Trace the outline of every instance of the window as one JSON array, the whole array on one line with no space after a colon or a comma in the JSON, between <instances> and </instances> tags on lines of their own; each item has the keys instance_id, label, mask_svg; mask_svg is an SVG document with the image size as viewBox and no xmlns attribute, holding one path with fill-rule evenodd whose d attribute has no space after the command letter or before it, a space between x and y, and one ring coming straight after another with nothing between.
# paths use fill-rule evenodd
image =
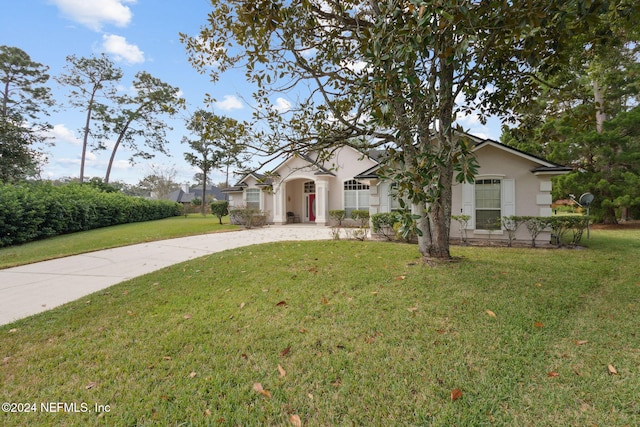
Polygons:
<instances>
[{"instance_id":1,"label":"window","mask_svg":"<svg viewBox=\"0 0 640 427\"><path fill-rule=\"evenodd\" d=\"M249 188L245 190L246 198L246 207L249 209L260 209L260 196L261 190L257 188Z\"/></svg>"},{"instance_id":2,"label":"window","mask_svg":"<svg viewBox=\"0 0 640 427\"><path fill-rule=\"evenodd\" d=\"M475 181L475 228L478 230L493 230L500 229L501 209L502 204L501 197L501 179L481 179Z\"/></svg>"},{"instance_id":3,"label":"window","mask_svg":"<svg viewBox=\"0 0 640 427\"><path fill-rule=\"evenodd\" d=\"M401 194L398 193L398 183L392 183L390 187L389 196L390 200L389 201L389 206L390 212L400 211L403 209L400 203L401 198L404 202L405 207L408 207L410 204L406 197L401 197Z\"/></svg>"},{"instance_id":4,"label":"window","mask_svg":"<svg viewBox=\"0 0 640 427\"><path fill-rule=\"evenodd\" d=\"M349 180L344 183L344 208L347 218L351 218L351 211L356 210L369 209L369 186L361 183L355 180Z\"/></svg>"},{"instance_id":5,"label":"window","mask_svg":"<svg viewBox=\"0 0 640 427\"><path fill-rule=\"evenodd\" d=\"M304 193L307 194L315 193L315 182L313 181L309 181L304 183Z\"/></svg>"}]
</instances>

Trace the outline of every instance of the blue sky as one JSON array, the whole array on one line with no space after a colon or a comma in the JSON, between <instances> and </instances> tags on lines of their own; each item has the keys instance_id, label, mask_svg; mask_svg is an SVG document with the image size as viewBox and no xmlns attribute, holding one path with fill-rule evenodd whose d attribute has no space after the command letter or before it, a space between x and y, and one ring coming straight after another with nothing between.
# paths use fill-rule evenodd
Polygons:
<instances>
[{"instance_id":1,"label":"blue sky","mask_svg":"<svg viewBox=\"0 0 640 427\"><path fill-rule=\"evenodd\" d=\"M202 106L207 93L219 101L212 107L216 114L224 115L240 120L250 120L251 108L243 100L251 100L250 88L245 82L243 70L237 70L223 75L214 85L206 75L201 75L188 63L185 49L179 40L179 32L195 35L205 23L210 6L209 0L24 0L5 2L0 19L0 44L17 47L25 51L34 60L50 67L49 73L54 76L63 72L66 57L73 54L79 57L107 54L124 73L122 91L126 90L136 73L143 70L180 89L189 107L179 118L167 120L171 127L169 149L171 156L158 155L152 160L131 165L128 161L130 154L120 149L110 179L135 184L155 167L176 169L178 182L193 182L193 175L197 171L185 162L183 154L188 148L179 141L188 134L184 125L184 117ZM47 148L48 162L44 169L43 178L78 177L80 172L81 137L80 130L85 115L79 110L59 108L48 120L54 127L51 136L55 146ZM110 151L99 151L88 154L85 176L104 177ZM485 127L471 117L458 121L475 135L497 139L500 135L499 124L493 120ZM66 101L66 90L51 79L49 84L58 103ZM211 178L215 182L224 181L224 176L217 170Z\"/></svg>"}]
</instances>

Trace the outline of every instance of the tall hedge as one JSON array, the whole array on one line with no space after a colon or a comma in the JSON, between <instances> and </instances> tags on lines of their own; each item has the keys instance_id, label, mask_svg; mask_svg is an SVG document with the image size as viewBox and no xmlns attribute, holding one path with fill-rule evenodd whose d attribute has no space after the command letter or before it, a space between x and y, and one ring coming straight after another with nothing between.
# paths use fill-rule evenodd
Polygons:
<instances>
[{"instance_id":1,"label":"tall hedge","mask_svg":"<svg viewBox=\"0 0 640 427\"><path fill-rule=\"evenodd\" d=\"M16 185L0 185L0 247L23 243L56 235L126 223L154 220L180 215L178 204L167 201L153 201L112 192L105 192L90 185L74 184L55 186L50 183L27 183Z\"/></svg>"}]
</instances>

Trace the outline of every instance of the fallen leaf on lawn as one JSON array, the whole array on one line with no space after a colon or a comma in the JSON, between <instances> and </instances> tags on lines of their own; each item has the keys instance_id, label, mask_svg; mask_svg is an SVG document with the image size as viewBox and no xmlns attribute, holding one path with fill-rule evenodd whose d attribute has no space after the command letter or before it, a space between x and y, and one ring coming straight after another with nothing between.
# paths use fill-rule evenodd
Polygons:
<instances>
[{"instance_id":1,"label":"fallen leaf on lawn","mask_svg":"<svg viewBox=\"0 0 640 427\"><path fill-rule=\"evenodd\" d=\"M122 292L122 295L126 295L125 296L129 294L129 292L130 291L126 290Z\"/></svg>"},{"instance_id":2,"label":"fallen leaf on lawn","mask_svg":"<svg viewBox=\"0 0 640 427\"><path fill-rule=\"evenodd\" d=\"M451 391L451 401L455 401L462 397L462 391L458 388L456 388Z\"/></svg>"},{"instance_id":3,"label":"fallen leaf on lawn","mask_svg":"<svg viewBox=\"0 0 640 427\"><path fill-rule=\"evenodd\" d=\"M300 417L296 414L292 414L294 415L290 415L289 420L292 425L297 427L301 427L302 425L302 423Z\"/></svg>"},{"instance_id":4,"label":"fallen leaf on lawn","mask_svg":"<svg viewBox=\"0 0 640 427\"><path fill-rule=\"evenodd\" d=\"M329 304L329 303L326 297L323 297L321 301L322 303L322 304L326 305Z\"/></svg>"},{"instance_id":5,"label":"fallen leaf on lawn","mask_svg":"<svg viewBox=\"0 0 640 427\"><path fill-rule=\"evenodd\" d=\"M535 287L536 286L537 287L541 287L544 286L540 283L536 283Z\"/></svg>"},{"instance_id":6,"label":"fallen leaf on lawn","mask_svg":"<svg viewBox=\"0 0 640 427\"><path fill-rule=\"evenodd\" d=\"M16 331L19 329L14 328L11 329L7 332L12 333L18 332Z\"/></svg>"},{"instance_id":7,"label":"fallen leaf on lawn","mask_svg":"<svg viewBox=\"0 0 640 427\"><path fill-rule=\"evenodd\" d=\"M93 382L91 382L85 386L85 389L93 389L97 384L98 383L91 381Z\"/></svg>"},{"instance_id":8,"label":"fallen leaf on lawn","mask_svg":"<svg viewBox=\"0 0 640 427\"><path fill-rule=\"evenodd\" d=\"M558 372L552 371L547 374L549 378L550 377L558 377L561 375Z\"/></svg>"},{"instance_id":9,"label":"fallen leaf on lawn","mask_svg":"<svg viewBox=\"0 0 640 427\"><path fill-rule=\"evenodd\" d=\"M536 321L535 320L534 325L537 328L543 328L544 326L544 324L542 322Z\"/></svg>"},{"instance_id":10,"label":"fallen leaf on lawn","mask_svg":"<svg viewBox=\"0 0 640 427\"><path fill-rule=\"evenodd\" d=\"M486 314L487 314L492 317L497 318L497 316L494 312L490 310L486 310Z\"/></svg>"},{"instance_id":11,"label":"fallen leaf on lawn","mask_svg":"<svg viewBox=\"0 0 640 427\"><path fill-rule=\"evenodd\" d=\"M192 371L189 375L190 378L194 378L197 374L196 372Z\"/></svg>"},{"instance_id":12,"label":"fallen leaf on lawn","mask_svg":"<svg viewBox=\"0 0 640 427\"><path fill-rule=\"evenodd\" d=\"M373 295L377 295L378 293L378 291L374 291L370 293Z\"/></svg>"},{"instance_id":13,"label":"fallen leaf on lawn","mask_svg":"<svg viewBox=\"0 0 640 427\"><path fill-rule=\"evenodd\" d=\"M301 328L299 331L300 333L304 333L308 332L305 328Z\"/></svg>"},{"instance_id":14,"label":"fallen leaf on lawn","mask_svg":"<svg viewBox=\"0 0 640 427\"><path fill-rule=\"evenodd\" d=\"M285 377L286 376L286 372L280 364L279 365L278 363L277 368L281 377Z\"/></svg>"},{"instance_id":15,"label":"fallen leaf on lawn","mask_svg":"<svg viewBox=\"0 0 640 427\"><path fill-rule=\"evenodd\" d=\"M284 349L280 352L280 356L286 356L290 353L291 349L290 345L289 347L288 347Z\"/></svg>"},{"instance_id":16,"label":"fallen leaf on lawn","mask_svg":"<svg viewBox=\"0 0 640 427\"><path fill-rule=\"evenodd\" d=\"M341 380L339 377L333 384L332 382L332 386L336 387L336 388L340 386L342 381Z\"/></svg>"},{"instance_id":17,"label":"fallen leaf on lawn","mask_svg":"<svg viewBox=\"0 0 640 427\"><path fill-rule=\"evenodd\" d=\"M245 305L245 304L243 301L240 305L240 309L243 309Z\"/></svg>"},{"instance_id":18,"label":"fallen leaf on lawn","mask_svg":"<svg viewBox=\"0 0 640 427\"><path fill-rule=\"evenodd\" d=\"M184 316L184 320L185 319L187 320L192 318L192 315L188 314L185 314Z\"/></svg>"},{"instance_id":19,"label":"fallen leaf on lawn","mask_svg":"<svg viewBox=\"0 0 640 427\"><path fill-rule=\"evenodd\" d=\"M419 309L417 308L419 307L411 307L407 309L408 311L413 313L414 312Z\"/></svg>"},{"instance_id":20,"label":"fallen leaf on lawn","mask_svg":"<svg viewBox=\"0 0 640 427\"><path fill-rule=\"evenodd\" d=\"M399 280L405 280L406 276L405 275L402 275L394 277L394 280L398 281Z\"/></svg>"},{"instance_id":21,"label":"fallen leaf on lawn","mask_svg":"<svg viewBox=\"0 0 640 427\"><path fill-rule=\"evenodd\" d=\"M313 394L309 393L307 395L312 401L314 398Z\"/></svg>"},{"instance_id":22,"label":"fallen leaf on lawn","mask_svg":"<svg viewBox=\"0 0 640 427\"><path fill-rule=\"evenodd\" d=\"M163 360L168 360L166 361L173 359L169 356L165 356L164 355Z\"/></svg>"},{"instance_id":23,"label":"fallen leaf on lawn","mask_svg":"<svg viewBox=\"0 0 640 427\"><path fill-rule=\"evenodd\" d=\"M610 374L617 375L618 373L615 367L611 364L608 365L608 370Z\"/></svg>"},{"instance_id":24,"label":"fallen leaf on lawn","mask_svg":"<svg viewBox=\"0 0 640 427\"><path fill-rule=\"evenodd\" d=\"M271 393L267 390L264 390L262 385L260 384L262 383L254 383L253 385L253 389L257 392L265 396L270 398L271 397Z\"/></svg>"},{"instance_id":25,"label":"fallen leaf on lawn","mask_svg":"<svg viewBox=\"0 0 640 427\"><path fill-rule=\"evenodd\" d=\"M587 341L589 340L577 340L575 341L574 341L576 345L583 345L589 342Z\"/></svg>"},{"instance_id":26,"label":"fallen leaf on lawn","mask_svg":"<svg viewBox=\"0 0 640 427\"><path fill-rule=\"evenodd\" d=\"M287 305L286 300L285 302L284 300L279 302L275 305L278 306L285 306Z\"/></svg>"},{"instance_id":27,"label":"fallen leaf on lawn","mask_svg":"<svg viewBox=\"0 0 640 427\"><path fill-rule=\"evenodd\" d=\"M210 416L211 414L211 413L210 409L206 409L204 413L205 416Z\"/></svg>"}]
</instances>

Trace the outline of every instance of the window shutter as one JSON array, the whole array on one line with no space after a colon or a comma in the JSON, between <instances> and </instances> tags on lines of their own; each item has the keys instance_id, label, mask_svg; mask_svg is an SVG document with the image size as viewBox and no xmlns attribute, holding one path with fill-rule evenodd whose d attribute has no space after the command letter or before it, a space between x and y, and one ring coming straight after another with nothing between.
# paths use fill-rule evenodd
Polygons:
<instances>
[{"instance_id":1,"label":"window shutter","mask_svg":"<svg viewBox=\"0 0 640 427\"><path fill-rule=\"evenodd\" d=\"M468 221L467 229L473 229L475 224L474 211L474 184L464 183L462 185L462 215L468 215L472 218Z\"/></svg>"},{"instance_id":2,"label":"window shutter","mask_svg":"<svg viewBox=\"0 0 640 427\"><path fill-rule=\"evenodd\" d=\"M511 216L515 215L515 181L512 179L502 179L502 192L501 196L502 200L502 216Z\"/></svg>"}]
</instances>

